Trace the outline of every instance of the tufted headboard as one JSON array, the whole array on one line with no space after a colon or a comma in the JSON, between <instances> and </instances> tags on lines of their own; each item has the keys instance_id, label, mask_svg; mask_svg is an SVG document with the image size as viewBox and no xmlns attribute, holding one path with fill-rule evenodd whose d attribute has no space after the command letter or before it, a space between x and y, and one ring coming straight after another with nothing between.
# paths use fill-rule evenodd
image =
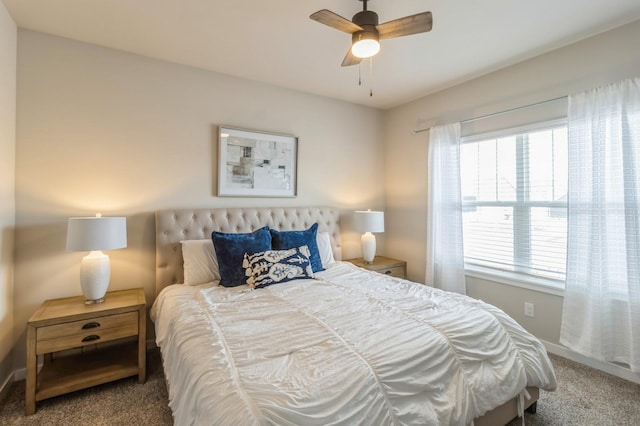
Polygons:
<instances>
[{"instance_id":1,"label":"tufted headboard","mask_svg":"<svg viewBox=\"0 0 640 426\"><path fill-rule=\"evenodd\" d=\"M334 256L337 260L341 259L339 220L339 210L328 207L296 207L264 208L228 208L160 210L155 213L156 235L156 295L166 286L184 281L182 252L180 240L209 239L213 231L226 232L251 232L266 225L277 230L301 230L306 229L316 222L319 224L318 232L329 232Z\"/></svg>"}]
</instances>

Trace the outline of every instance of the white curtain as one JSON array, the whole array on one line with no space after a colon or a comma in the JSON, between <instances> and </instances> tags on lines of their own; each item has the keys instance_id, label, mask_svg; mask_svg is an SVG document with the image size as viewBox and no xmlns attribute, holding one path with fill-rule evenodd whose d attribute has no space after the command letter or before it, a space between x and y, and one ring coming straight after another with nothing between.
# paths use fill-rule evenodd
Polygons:
<instances>
[{"instance_id":1,"label":"white curtain","mask_svg":"<svg viewBox=\"0 0 640 426\"><path fill-rule=\"evenodd\" d=\"M633 372L640 372L640 79L635 79L569 97L569 166L567 275L560 343L581 354L602 361L627 363Z\"/></svg>"},{"instance_id":2,"label":"white curtain","mask_svg":"<svg viewBox=\"0 0 640 426\"><path fill-rule=\"evenodd\" d=\"M460 162L460 123L455 123L431 128L429 140L428 167L428 230L426 283L434 287L463 294L466 294L463 245L461 197Z\"/></svg>"}]
</instances>

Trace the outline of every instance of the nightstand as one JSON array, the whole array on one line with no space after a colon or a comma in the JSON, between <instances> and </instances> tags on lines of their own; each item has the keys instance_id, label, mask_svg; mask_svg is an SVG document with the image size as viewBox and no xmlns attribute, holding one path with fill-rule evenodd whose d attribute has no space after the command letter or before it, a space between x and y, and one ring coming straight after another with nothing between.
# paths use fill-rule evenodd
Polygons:
<instances>
[{"instance_id":1,"label":"nightstand","mask_svg":"<svg viewBox=\"0 0 640 426\"><path fill-rule=\"evenodd\" d=\"M127 290L108 292L103 303L86 305L83 296L46 300L27 322L27 344L26 415L35 413L37 401L127 377L137 375L139 384L146 381L146 306L144 289L139 288ZM44 355L44 364L38 373L37 356ZM59 352L75 349L70 356Z\"/></svg>"},{"instance_id":2,"label":"nightstand","mask_svg":"<svg viewBox=\"0 0 640 426\"><path fill-rule=\"evenodd\" d=\"M345 260L355 265L369 270L396 277L406 279L406 262L401 260L394 259L382 256L375 256L375 257L372 263L365 263L362 258L352 259Z\"/></svg>"}]
</instances>

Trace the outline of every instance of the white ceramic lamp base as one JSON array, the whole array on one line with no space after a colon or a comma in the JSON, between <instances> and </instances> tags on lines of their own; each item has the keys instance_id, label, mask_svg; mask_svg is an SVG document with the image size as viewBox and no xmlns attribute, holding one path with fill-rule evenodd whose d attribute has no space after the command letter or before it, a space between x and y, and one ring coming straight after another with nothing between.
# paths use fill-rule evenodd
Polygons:
<instances>
[{"instance_id":1,"label":"white ceramic lamp base","mask_svg":"<svg viewBox=\"0 0 640 426\"><path fill-rule=\"evenodd\" d=\"M375 257L376 249L376 240L375 236L371 232L367 232L362 235L361 240L361 244L362 256L363 260L367 263L372 263Z\"/></svg>"},{"instance_id":2,"label":"white ceramic lamp base","mask_svg":"<svg viewBox=\"0 0 640 426\"><path fill-rule=\"evenodd\" d=\"M80 274L81 287L84 295L86 304L102 303L108 288L110 277L110 261L108 256L98 250L96 251L91 251L87 256L83 257Z\"/></svg>"}]
</instances>

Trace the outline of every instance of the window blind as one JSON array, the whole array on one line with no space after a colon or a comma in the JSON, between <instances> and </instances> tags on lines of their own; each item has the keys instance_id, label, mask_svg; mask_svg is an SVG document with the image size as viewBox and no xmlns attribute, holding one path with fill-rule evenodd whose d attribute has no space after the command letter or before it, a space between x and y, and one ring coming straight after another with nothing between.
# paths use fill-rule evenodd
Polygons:
<instances>
[{"instance_id":1,"label":"window blind","mask_svg":"<svg viewBox=\"0 0 640 426\"><path fill-rule=\"evenodd\" d=\"M463 204L463 230L465 263L528 275L564 281L566 260L567 202L567 123L555 121L516 129L464 138L461 148L461 180Z\"/></svg>"}]
</instances>

